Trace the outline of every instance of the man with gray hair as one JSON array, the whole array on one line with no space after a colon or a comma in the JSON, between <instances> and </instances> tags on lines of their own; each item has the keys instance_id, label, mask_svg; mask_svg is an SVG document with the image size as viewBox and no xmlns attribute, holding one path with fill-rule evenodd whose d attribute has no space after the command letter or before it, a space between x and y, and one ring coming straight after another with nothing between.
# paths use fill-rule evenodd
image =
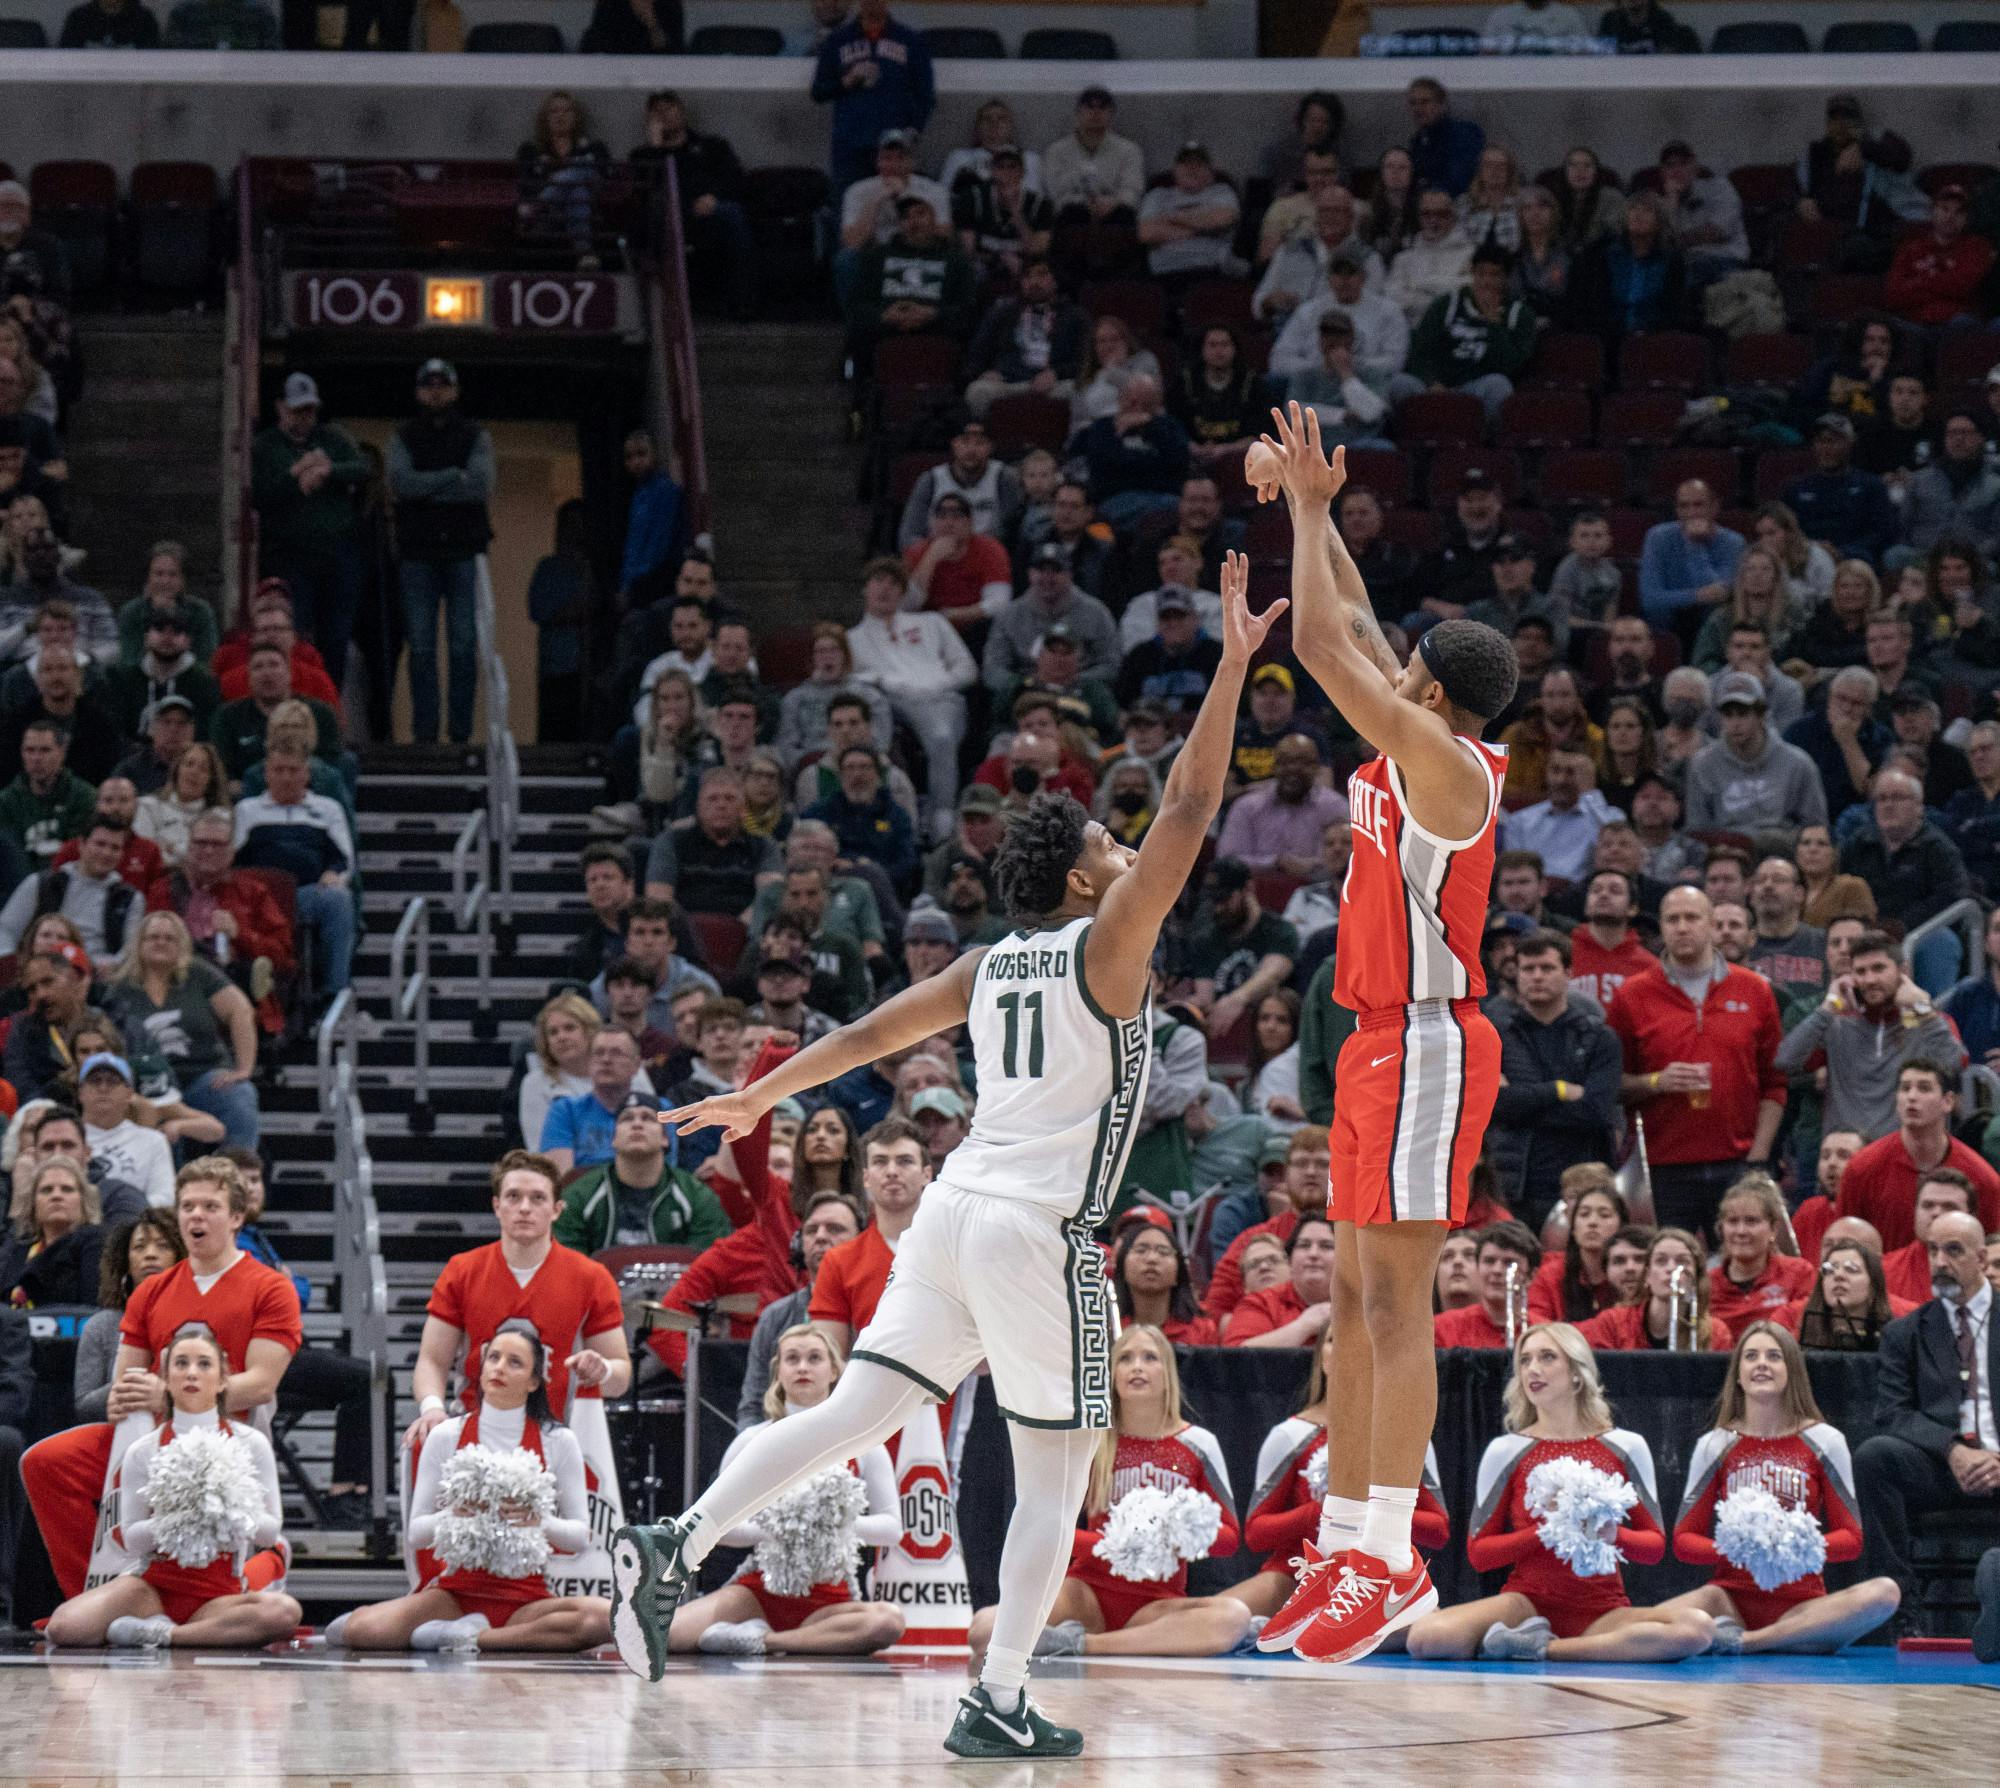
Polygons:
<instances>
[{"instance_id":1,"label":"man with gray hair","mask_svg":"<svg viewBox=\"0 0 2000 1788\"><path fill-rule=\"evenodd\" d=\"M1710 706L1710 678L1697 667L1682 665L1669 672L1661 685L1660 697L1664 720L1659 730L1660 762L1671 767L1686 761L1708 745L1717 727Z\"/></svg>"},{"instance_id":2,"label":"man with gray hair","mask_svg":"<svg viewBox=\"0 0 2000 1788\"><path fill-rule=\"evenodd\" d=\"M830 826L818 820L800 818L784 845L785 875L781 880L760 889L752 907L749 928L752 938L760 936L764 925L782 909L814 905L829 923L855 937L868 959L883 956L885 935L882 914L869 882L837 871L838 842Z\"/></svg>"},{"instance_id":3,"label":"man with gray hair","mask_svg":"<svg viewBox=\"0 0 2000 1788\"><path fill-rule=\"evenodd\" d=\"M1325 292L1333 259L1344 254L1360 258L1366 290L1378 293L1385 276L1380 257L1356 234L1357 204L1349 190L1336 185L1322 192L1315 202L1312 228L1296 232L1277 249L1253 295L1253 314L1275 325L1302 304Z\"/></svg>"},{"instance_id":4,"label":"man with gray hair","mask_svg":"<svg viewBox=\"0 0 2000 1788\"><path fill-rule=\"evenodd\" d=\"M1953 795L1943 809L1939 826L1961 852L1975 887L1988 896L2000 893L2000 723L1985 721L1975 725L1967 736L1965 750L1973 782Z\"/></svg>"},{"instance_id":5,"label":"man with gray hair","mask_svg":"<svg viewBox=\"0 0 2000 1788\"><path fill-rule=\"evenodd\" d=\"M1753 674L1729 669L1715 678L1710 689L1721 720L1722 737L1699 752L1687 767L1687 826L1694 831L1719 828L1750 832L1765 828L1828 823L1826 795L1813 761L1801 749L1773 737L1766 724L1767 707L1764 687Z\"/></svg>"},{"instance_id":6,"label":"man with gray hair","mask_svg":"<svg viewBox=\"0 0 2000 1788\"><path fill-rule=\"evenodd\" d=\"M1101 518L1116 530L1127 528L1148 515L1177 508L1190 462L1189 436L1179 421L1165 413L1161 382L1150 374L1134 374L1120 391L1117 412L1090 424L1076 438L1072 450L1085 461L1091 497Z\"/></svg>"},{"instance_id":7,"label":"man with gray hair","mask_svg":"<svg viewBox=\"0 0 2000 1788\"><path fill-rule=\"evenodd\" d=\"M1886 723L1875 717L1874 710L1880 694L1880 680L1866 667L1855 665L1837 671L1828 686L1827 700L1822 710L1807 714L1784 731L1785 741L1800 748L1812 759L1824 787L1829 812L1836 815L1867 797L1874 775L1896 738Z\"/></svg>"},{"instance_id":8,"label":"man with gray hair","mask_svg":"<svg viewBox=\"0 0 2000 1788\"><path fill-rule=\"evenodd\" d=\"M1843 847L1841 871L1861 877L1874 892L1879 917L1895 920L1906 933L1971 893L1971 882L1962 856L1947 836L1926 817L1921 784L1907 770L1885 769L1875 776L1872 791L1873 818ZM1923 940L1911 965L1916 982L1933 996L1943 993L1957 978L1963 954L1956 935L1940 930Z\"/></svg>"}]
</instances>

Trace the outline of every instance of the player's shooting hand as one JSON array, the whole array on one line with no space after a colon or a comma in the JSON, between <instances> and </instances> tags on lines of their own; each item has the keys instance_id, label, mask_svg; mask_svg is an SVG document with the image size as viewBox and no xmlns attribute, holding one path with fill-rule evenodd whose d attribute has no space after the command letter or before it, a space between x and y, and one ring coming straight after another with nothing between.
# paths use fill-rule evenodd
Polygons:
<instances>
[{"instance_id":1,"label":"player's shooting hand","mask_svg":"<svg viewBox=\"0 0 2000 1788\"><path fill-rule=\"evenodd\" d=\"M1279 598L1260 614L1253 615L1248 606L1248 557L1233 550L1226 554L1220 580L1223 609L1223 657L1226 662L1247 663L1264 642L1276 620L1289 606L1289 598Z\"/></svg>"},{"instance_id":2,"label":"player's shooting hand","mask_svg":"<svg viewBox=\"0 0 2000 1788\"><path fill-rule=\"evenodd\" d=\"M749 1134L768 1108L747 1090L716 1096L659 1114L662 1124L690 1133L709 1128L722 1128L725 1141L733 1142Z\"/></svg>"},{"instance_id":3,"label":"player's shooting hand","mask_svg":"<svg viewBox=\"0 0 2000 1788\"><path fill-rule=\"evenodd\" d=\"M1275 440L1270 436L1260 437L1277 460L1283 487L1294 503L1330 504L1345 482L1344 447L1336 447L1330 459L1324 452L1317 412L1294 401L1272 412L1278 432Z\"/></svg>"}]
</instances>

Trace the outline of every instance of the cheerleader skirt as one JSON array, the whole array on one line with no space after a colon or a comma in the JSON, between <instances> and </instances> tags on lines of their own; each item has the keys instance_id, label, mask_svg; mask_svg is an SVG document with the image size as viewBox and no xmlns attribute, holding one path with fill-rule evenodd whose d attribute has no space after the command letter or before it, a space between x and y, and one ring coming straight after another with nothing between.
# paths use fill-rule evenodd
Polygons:
<instances>
[{"instance_id":1,"label":"cheerleader skirt","mask_svg":"<svg viewBox=\"0 0 2000 1788\"><path fill-rule=\"evenodd\" d=\"M481 1614L494 1629L504 1628L520 1608L551 1597L552 1593L543 1575L506 1579L485 1571L461 1570L444 1573L429 1584L452 1595L466 1615Z\"/></svg>"},{"instance_id":2,"label":"cheerleader skirt","mask_svg":"<svg viewBox=\"0 0 2000 1788\"><path fill-rule=\"evenodd\" d=\"M185 1567L167 1558L155 1557L141 1576L159 1597L164 1614L177 1625L185 1624L197 1610L212 1600L245 1592L244 1579L235 1572L233 1558L222 1558L197 1569Z\"/></svg>"}]
</instances>

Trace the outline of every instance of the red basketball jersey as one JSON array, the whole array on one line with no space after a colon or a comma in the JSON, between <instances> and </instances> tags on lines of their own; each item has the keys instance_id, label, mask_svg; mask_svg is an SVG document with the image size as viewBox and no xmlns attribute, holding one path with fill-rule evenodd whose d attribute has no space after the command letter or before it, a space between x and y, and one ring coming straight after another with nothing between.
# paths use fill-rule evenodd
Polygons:
<instances>
[{"instance_id":1,"label":"red basketball jersey","mask_svg":"<svg viewBox=\"0 0 2000 1788\"><path fill-rule=\"evenodd\" d=\"M1398 1007L1424 1000L1482 998L1487 988L1479 955L1495 859L1496 821L1507 762L1506 748L1459 736L1488 781L1488 807L1480 829L1466 841L1446 841L1424 830L1408 812L1400 770L1385 756L1378 756L1353 773L1348 786L1353 842L1342 898L1334 999L1356 1013Z\"/></svg>"}]
</instances>

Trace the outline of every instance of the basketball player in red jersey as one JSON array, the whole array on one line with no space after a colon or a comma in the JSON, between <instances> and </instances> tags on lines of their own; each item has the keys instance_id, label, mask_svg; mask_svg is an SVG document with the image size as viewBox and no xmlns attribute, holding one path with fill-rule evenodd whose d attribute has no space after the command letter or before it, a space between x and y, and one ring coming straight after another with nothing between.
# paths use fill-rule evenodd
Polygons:
<instances>
[{"instance_id":1,"label":"basketball player in red jersey","mask_svg":"<svg viewBox=\"0 0 2000 1788\"><path fill-rule=\"evenodd\" d=\"M1486 991L1479 955L1506 754L1479 736L1512 699L1519 673L1511 644L1493 629L1459 619L1426 632L1403 670L1375 621L1363 581L1331 522L1330 505L1344 482L1344 452L1324 455L1316 415L1293 403L1245 464L1261 502L1283 493L1293 517L1294 652L1351 726L1379 752L1349 780L1354 852L1344 888L1334 998L1360 1016L1337 1064L1329 1210L1338 1236L1331 1303L1338 1393L1329 1401L1328 1490L1318 1538L1295 1564L1298 1588L1260 1636L1260 1646L1326 1662L1355 1661L1438 1604L1410 1532L1437 1402L1430 1292L1445 1233L1464 1222L1470 1180L1499 1087L1500 1042L1477 1004Z\"/></svg>"}]
</instances>

